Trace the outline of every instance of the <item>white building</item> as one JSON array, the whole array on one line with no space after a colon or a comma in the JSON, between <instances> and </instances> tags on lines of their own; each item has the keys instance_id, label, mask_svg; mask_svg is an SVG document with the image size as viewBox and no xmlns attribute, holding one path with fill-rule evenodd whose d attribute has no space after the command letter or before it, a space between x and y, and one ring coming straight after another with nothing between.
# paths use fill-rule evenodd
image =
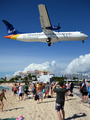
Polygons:
<instances>
[{"instance_id":1,"label":"white building","mask_svg":"<svg viewBox=\"0 0 90 120\"><path fill-rule=\"evenodd\" d=\"M37 77L38 82L42 82L45 83L50 82L50 80L55 76L53 75L48 74L46 75L41 75L38 79Z\"/></svg>"}]
</instances>

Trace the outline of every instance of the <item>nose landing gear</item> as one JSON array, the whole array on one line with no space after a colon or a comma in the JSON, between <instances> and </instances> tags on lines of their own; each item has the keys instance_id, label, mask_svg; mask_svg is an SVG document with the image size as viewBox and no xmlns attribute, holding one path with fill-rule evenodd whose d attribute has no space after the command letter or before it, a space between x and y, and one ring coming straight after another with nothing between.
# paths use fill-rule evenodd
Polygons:
<instances>
[{"instance_id":1,"label":"nose landing gear","mask_svg":"<svg viewBox=\"0 0 90 120\"><path fill-rule=\"evenodd\" d=\"M84 43L84 40L82 40L82 43Z\"/></svg>"}]
</instances>

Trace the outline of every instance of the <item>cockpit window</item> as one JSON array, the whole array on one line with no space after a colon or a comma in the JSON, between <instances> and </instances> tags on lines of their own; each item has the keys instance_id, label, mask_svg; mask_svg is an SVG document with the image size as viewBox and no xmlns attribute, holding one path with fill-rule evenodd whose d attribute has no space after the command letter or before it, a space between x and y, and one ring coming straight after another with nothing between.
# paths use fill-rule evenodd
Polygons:
<instances>
[{"instance_id":1,"label":"cockpit window","mask_svg":"<svg viewBox=\"0 0 90 120\"><path fill-rule=\"evenodd\" d=\"M79 32L83 34L85 33L81 32Z\"/></svg>"}]
</instances>

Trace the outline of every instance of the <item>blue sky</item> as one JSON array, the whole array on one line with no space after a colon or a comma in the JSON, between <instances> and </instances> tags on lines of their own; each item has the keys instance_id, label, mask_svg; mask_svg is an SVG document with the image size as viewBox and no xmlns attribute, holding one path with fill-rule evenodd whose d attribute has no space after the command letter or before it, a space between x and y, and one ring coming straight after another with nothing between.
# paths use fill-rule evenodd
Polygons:
<instances>
[{"instance_id":1,"label":"blue sky","mask_svg":"<svg viewBox=\"0 0 90 120\"><path fill-rule=\"evenodd\" d=\"M3 24L2 20L6 20L10 22L18 31L23 32L31 33L38 32L42 32L41 26L39 18L38 4L45 4L47 8L52 25L57 25L59 20L60 22L61 28L61 32L72 31L81 31L90 36L90 1L88 0L56 0L58 1L52 0L4 0L0 0L0 77L5 77L6 74L12 75L17 71L24 71L25 68L32 64L35 65L39 65L47 62L51 63L49 65L52 65L52 61L55 61L54 67L56 66L55 70L56 72L56 68L59 72L58 73L54 73L59 75L63 73L61 71L65 71L68 67L74 60L78 59L78 61L81 60L81 59L79 59L82 54L82 58L85 62L85 66L90 66L89 62L87 62L86 59L90 60L89 56L90 50L90 38L86 39L84 44L82 44L82 41L77 41L59 42L55 43L49 47L46 43L34 42L36 43L27 42L29 43L25 42L16 41L4 38L7 34L6 26ZM90 71L90 69L87 70L89 71L79 71L79 72L83 72L85 73ZM82 65L83 63L78 62L81 63L78 65ZM55 72L51 70L51 68L50 67L51 72ZM50 66L47 67L48 70ZM77 69L79 67L81 66L77 66ZM76 64L75 62L74 65ZM78 72L77 70L75 71Z\"/></svg>"}]
</instances>

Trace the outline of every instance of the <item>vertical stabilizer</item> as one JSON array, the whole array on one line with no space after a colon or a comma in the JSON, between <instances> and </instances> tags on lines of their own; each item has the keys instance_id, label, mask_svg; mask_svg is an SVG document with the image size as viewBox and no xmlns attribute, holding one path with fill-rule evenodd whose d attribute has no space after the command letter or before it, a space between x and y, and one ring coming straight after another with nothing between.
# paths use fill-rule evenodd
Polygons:
<instances>
[{"instance_id":1,"label":"vertical stabilizer","mask_svg":"<svg viewBox=\"0 0 90 120\"><path fill-rule=\"evenodd\" d=\"M8 35L20 34L20 32L15 29L8 21L4 20L2 20L6 26L7 28Z\"/></svg>"}]
</instances>

